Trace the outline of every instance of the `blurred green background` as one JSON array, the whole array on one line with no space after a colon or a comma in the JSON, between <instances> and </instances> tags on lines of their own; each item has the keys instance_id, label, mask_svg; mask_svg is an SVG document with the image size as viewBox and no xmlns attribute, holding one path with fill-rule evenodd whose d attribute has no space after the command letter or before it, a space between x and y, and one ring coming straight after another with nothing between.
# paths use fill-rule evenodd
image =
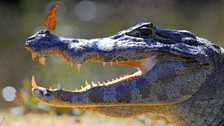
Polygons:
<instances>
[{"instance_id":1,"label":"blurred green background","mask_svg":"<svg viewBox=\"0 0 224 126\"><path fill-rule=\"evenodd\" d=\"M24 44L27 38L38 30L43 28L42 25L44 19L52 5L57 4L59 5L59 11L57 17L57 26L54 32L56 34L67 37L93 38L98 37L104 37L112 35L121 30L129 27L141 22L153 22L154 24L163 28L176 29L183 29L188 30L199 36L205 37L218 43L219 45L224 46L224 0L140 0L118 0L120 1L110 0L93 1L87 0L65 0L61 1L41 0L4 0L0 2L0 85L0 111L13 106L21 105L19 98L21 92L29 92L30 88L29 82L32 75L35 75L40 85L46 87L53 85L61 84L64 89L72 89L79 88L83 85L85 80L92 81L104 81L135 71L134 69L108 65L103 67L101 63L84 63L80 73L78 73L76 68L68 65L58 57L48 58L47 65L43 66L38 63L38 60L32 61L30 53L24 48ZM17 92L16 100L9 99L14 96L13 92Z\"/></svg>"}]
</instances>

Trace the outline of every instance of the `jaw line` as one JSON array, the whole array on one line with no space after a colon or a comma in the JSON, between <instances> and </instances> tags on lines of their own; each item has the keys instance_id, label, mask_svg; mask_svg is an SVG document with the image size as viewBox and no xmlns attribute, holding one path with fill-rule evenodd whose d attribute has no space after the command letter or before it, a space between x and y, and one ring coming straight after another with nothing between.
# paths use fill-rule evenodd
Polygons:
<instances>
[{"instance_id":1,"label":"jaw line","mask_svg":"<svg viewBox=\"0 0 224 126\"><path fill-rule=\"evenodd\" d=\"M90 107L90 108L95 107L117 107L124 106L129 107L133 105L131 104L123 104L125 103L119 104L88 104L90 105L77 104L73 106L73 105L68 106L65 102L65 104L55 101L55 98L51 98L55 96L54 91L57 95L57 92L63 92L61 95L61 96L65 94L63 93L83 93L93 88L106 86L110 86L121 83L124 81L127 81L133 79L142 75L148 72L155 66L157 59L157 55L154 54L145 59L144 58L141 62L141 64L138 68L137 66L138 71L130 75L128 75L119 79L114 80L106 83L101 84L97 84L93 83L87 85L81 89L79 90L65 90L60 87L62 86L59 86L55 89L40 87L37 83L34 76L32 76L32 91L35 96L41 101L51 106L64 107L72 107L85 108L83 109ZM133 103L134 106L145 106L145 104L143 104ZM154 105L161 105L161 103L154 103L156 104L151 104ZM151 106L150 104L149 106Z\"/></svg>"},{"instance_id":2,"label":"jaw line","mask_svg":"<svg viewBox=\"0 0 224 126\"><path fill-rule=\"evenodd\" d=\"M112 81L105 82L101 83L98 81L98 83L91 82L90 85L86 80L85 83L86 86L81 88L80 90L74 89L76 90L68 90L66 91L75 92L81 92L86 91L94 87L105 86L112 85L123 81L127 81L135 78L142 75L142 74L146 73L152 69L155 65L157 60L157 55L155 54L151 55L149 55L148 58L143 59L139 62L142 62L137 66L130 66L137 69L138 71L132 74L121 77L120 78L112 79ZM57 90L61 90L61 86L59 86L55 89L50 89L38 86L34 77L33 75L32 80L32 85L33 89L39 89L44 91L47 90L55 91ZM36 54L31 51L33 60L38 56L40 57L39 61L42 65L46 65L46 57L48 56L44 56L38 55ZM65 55L59 53L55 53L58 51L52 51L57 55L59 56L63 59L67 59ZM114 64L116 64L124 66L128 66L130 65L126 65L122 62L114 62ZM81 64L77 64L77 68L80 67ZM68 64L68 62L70 61L66 60ZM35 55L34 59L33 56L33 55ZM71 64L73 64L72 61ZM120 63L122 64L119 64Z\"/></svg>"}]
</instances>

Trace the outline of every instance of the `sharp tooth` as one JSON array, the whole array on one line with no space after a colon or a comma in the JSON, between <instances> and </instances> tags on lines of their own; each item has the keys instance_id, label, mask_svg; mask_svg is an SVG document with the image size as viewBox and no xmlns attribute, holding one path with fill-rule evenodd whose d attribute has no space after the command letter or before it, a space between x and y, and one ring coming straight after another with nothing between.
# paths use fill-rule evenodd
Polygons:
<instances>
[{"instance_id":1,"label":"sharp tooth","mask_svg":"<svg viewBox=\"0 0 224 126\"><path fill-rule=\"evenodd\" d=\"M32 83L31 81L32 85L32 88L37 89L38 87L38 85L37 84L34 76L32 76Z\"/></svg>"},{"instance_id":2,"label":"sharp tooth","mask_svg":"<svg viewBox=\"0 0 224 126\"><path fill-rule=\"evenodd\" d=\"M94 82L92 81L90 85L90 87L94 87Z\"/></svg>"},{"instance_id":3,"label":"sharp tooth","mask_svg":"<svg viewBox=\"0 0 224 126\"><path fill-rule=\"evenodd\" d=\"M81 71L81 67L82 65L81 64L77 64L77 69L79 73Z\"/></svg>"},{"instance_id":4,"label":"sharp tooth","mask_svg":"<svg viewBox=\"0 0 224 126\"><path fill-rule=\"evenodd\" d=\"M103 66L106 66L106 62L103 62Z\"/></svg>"},{"instance_id":5,"label":"sharp tooth","mask_svg":"<svg viewBox=\"0 0 224 126\"><path fill-rule=\"evenodd\" d=\"M74 64L71 62L70 64L72 68Z\"/></svg>"},{"instance_id":6,"label":"sharp tooth","mask_svg":"<svg viewBox=\"0 0 224 126\"><path fill-rule=\"evenodd\" d=\"M46 59L48 59L44 56L40 57L39 60L40 64L45 65L46 65Z\"/></svg>"},{"instance_id":7,"label":"sharp tooth","mask_svg":"<svg viewBox=\"0 0 224 126\"><path fill-rule=\"evenodd\" d=\"M50 85L49 90L53 91L52 90L52 87Z\"/></svg>"},{"instance_id":8,"label":"sharp tooth","mask_svg":"<svg viewBox=\"0 0 224 126\"><path fill-rule=\"evenodd\" d=\"M34 60L35 59L37 55L34 53L32 53L32 60Z\"/></svg>"},{"instance_id":9,"label":"sharp tooth","mask_svg":"<svg viewBox=\"0 0 224 126\"><path fill-rule=\"evenodd\" d=\"M42 90L44 95L48 94L47 93L47 90L45 89Z\"/></svg>"},{"instance_id":10,"label":"sharp tooth","mask_svg":"<svg viewBox=\"0 0 224 126\"><path fill-rule=\"evenodd\" d=\"M60 84L57 84L57 90L61 90L62 88Z\"/></svg>"},{"instance_id":11,"label":"sharp tooth","mask_svg":"<svg viewBox=\"0 0 224 126\"><path fill-rule=\"evenodd\" d=\"M85 81L85 85L88 86L89 85L88 81Z\"/></svg>"}]
</instances>

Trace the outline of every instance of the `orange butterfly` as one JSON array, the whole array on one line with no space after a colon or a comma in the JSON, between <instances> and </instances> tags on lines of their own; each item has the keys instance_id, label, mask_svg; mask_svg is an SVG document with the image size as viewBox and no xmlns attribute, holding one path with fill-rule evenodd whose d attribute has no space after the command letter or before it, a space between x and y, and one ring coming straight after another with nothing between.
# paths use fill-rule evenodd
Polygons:
<instances>
[{"instance_id":1,"label":"orange butterfly","mask_svg":"<svg viewBox=\"0 0 224 126\"><path fill-rule=\"evenodd\" d=\"M50 10L48 13L48 14L45 19L43 23L43 25L49 29L50 30L54 30L56 26L56 14L58 9L58 5L54 5Z\"/></svg>"}]
</instances>

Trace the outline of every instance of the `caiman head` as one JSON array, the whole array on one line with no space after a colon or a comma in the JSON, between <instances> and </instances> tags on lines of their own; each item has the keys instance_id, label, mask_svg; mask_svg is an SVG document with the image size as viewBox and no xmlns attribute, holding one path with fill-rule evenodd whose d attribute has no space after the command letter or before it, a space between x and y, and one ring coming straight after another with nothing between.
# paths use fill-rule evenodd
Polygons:
<instances>
[{"instance_id":1,"label":"caiman head","mask_svg":"<svg viewBox=\"0 0 224 126\"><path fill-rule=\"evenodd\" d=\"M114 79L105 83L92 83L79 90L70 91L62 89L51 89L40 87L36 84L34 77L32 78L33 94L41 101L52 106L65 107L74 107L91 110L106 114L111 116L122 117L127 117L147 113L145 112L159 113L160 109L156 109L162 107L166 108L176 104L180 104L191 98L198 90L201 85L206 79L212 71L212 69L215 65L216 61L213 57L220 53L216 51L219 47L207 40L196 36L189 31L181 30L174 30L162 29L150 23L140 23L126 30L121 31L112 36L104 38L86 39L66 38L51 34L49 30L40 30L32 36L27 39L25 46L32 54L32 58L40 57L40 63L45 64L47 57L53 54L56 54L64 59L71 64L77 64L78 70L83 62L100 62L125 66L130 66L138 70L136 73L119 78Z\"/></svg>"}]
</instances>

